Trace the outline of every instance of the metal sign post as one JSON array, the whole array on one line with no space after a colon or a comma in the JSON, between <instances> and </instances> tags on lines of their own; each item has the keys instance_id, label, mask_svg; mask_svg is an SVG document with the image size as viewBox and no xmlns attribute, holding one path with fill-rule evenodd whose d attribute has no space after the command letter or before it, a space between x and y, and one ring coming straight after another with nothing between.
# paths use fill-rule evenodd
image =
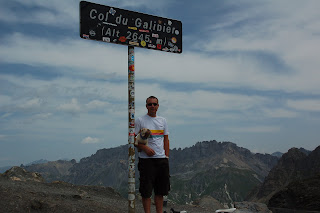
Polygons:
<instances>
[{"instance_id":1,"label":"metal sign post","mask_svg":"<svg viewBox=\"0 0 320 213\"><path fill-rule=\"evenodd\" d=\"M135 93L135 80L134 53L134 47L132 46L128 46L128 113L129 127L128 142L129 146L128 157L129 157L128 162L128 210L129 213L134 213L135 211L135 149L134 145L135 131Z\"/></svg>"},{"instance_id":2,"label":"metal sign post","mask_svg":"<svg viewBox=\"0 0 320 213\"><path fill-rule=\"evenodd\" d=\"M80 38L118 44L128 45L128 115L129 119L128 142L129 149L128 160L128 213L135 213L135 149L134 145L135 129L135 79L134 56L134 46L144 48L174 53L182 53L182 25L181 21L146 14L98 4L85 1L80 1Z\"/></svg>"}]
</instances>

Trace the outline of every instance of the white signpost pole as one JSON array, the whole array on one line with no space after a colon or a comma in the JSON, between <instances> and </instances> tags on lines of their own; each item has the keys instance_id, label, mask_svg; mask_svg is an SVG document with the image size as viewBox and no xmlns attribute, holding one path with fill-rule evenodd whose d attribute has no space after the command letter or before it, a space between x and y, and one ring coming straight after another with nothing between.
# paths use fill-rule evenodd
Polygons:
<instances>
[{"instance_id":1,"label":"white signpost pole","mask_svg":"<svg viewBox=\"0 0 320 213\"><path fill-rule=\"evenodd\" d=\"M128 180L128 212L131 213L135 213L135 149L134 145L135 131L135 93L135 79L134 56L134 47L132 46L128 46L128 119L129 123L128 144Z\"/></svg>"}]
</instances>

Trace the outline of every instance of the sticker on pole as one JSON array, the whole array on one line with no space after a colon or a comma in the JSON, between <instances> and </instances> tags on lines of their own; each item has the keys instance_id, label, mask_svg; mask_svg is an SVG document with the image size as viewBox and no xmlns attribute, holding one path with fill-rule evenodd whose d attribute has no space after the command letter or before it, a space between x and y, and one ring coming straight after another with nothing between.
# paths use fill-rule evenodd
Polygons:
<instances>
[{"instance_id":1,"label":"sticker on pole","mask_svg":"<svg viewBox=\"0 0 320 213\"><path fill-rule=\"evenodd\" d=\"M120 44L169 52L176 53L182 53L182 22L175 20L141 13L104 5L97 4L85 1L80 1L80 37L86 39L90 39L105 42Z\"/></svg>"}]
</instances>

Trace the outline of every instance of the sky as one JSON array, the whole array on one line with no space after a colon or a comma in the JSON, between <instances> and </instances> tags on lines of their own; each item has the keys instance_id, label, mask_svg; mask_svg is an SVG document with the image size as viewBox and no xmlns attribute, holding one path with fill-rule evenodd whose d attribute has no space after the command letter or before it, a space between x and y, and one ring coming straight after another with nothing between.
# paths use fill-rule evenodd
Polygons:
<instances>
[{"instance_id":1,"label":"sky","mask_svg":"<svg viewBox=\"0 0 320 213\"><path fill-rule=\"evenodd\" d=\"M320 0L270 0L266 1L246 0L174 0L95 0L90 2L182 21L183 35L183 52L179 54L140 48L135 48L135 118L146 114L145 101L149 95L159 97L158 115L166 118L169 126L171 148L186 148L202 141L232 142L255 153L287 152L292 147L314 150L319 144L320 110ZM128 46L83 39L79 35L79 0L57 0L53 1L33 0L0 0L0 166L19 165L38 160L79 159L90 156L100 149L128 144Z\"/></svg>"}]
</instances>

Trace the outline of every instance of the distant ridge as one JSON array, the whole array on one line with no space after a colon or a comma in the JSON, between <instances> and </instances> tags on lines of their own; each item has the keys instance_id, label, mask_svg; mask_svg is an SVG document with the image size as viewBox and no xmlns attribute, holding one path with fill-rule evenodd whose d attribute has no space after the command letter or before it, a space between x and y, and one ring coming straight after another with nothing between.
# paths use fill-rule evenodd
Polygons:
<instances>
[{"instance_id":1,"label":"distant ridge","mask_svg":"<svg viewBox=\"0 0 320 213\"><path fill-rule=\"evenodd\" d=\"M277 157L267 154L254 154L247 149L238 146L231 142L218 142L216 140L199 142L192 146L182 149L174 149L170 151L170 161L171 183L172 189L169 196L170 200L181 204L197 202L201 197L210 196L216 199L227 206L236 201L242 201L252 188L260 184L271 169L278 161ZM37 165L25 166L27 170L41 173L46 180L60 180L81 185L96 185L112 187L126 197L127 191L127 187L128 149L127 145L117 147L108 149L101 149L89 157L83 158L77 163L74 161L59 161ZM138 171L136 171L136 182L138 187ZM63 171L57 168L64 168Z\"/></svg>"},{"instance_id":2,"label":"distant ridge","mask_svg":"<svg viewBox=\"0 0 320 213\"><path fill-rule=\"evenodd\" d=\"M283 154L282 152L275 152L270 155L280 158Z\"/></svg>"},{"instance_id":3,"label":"distant ridge","mask_svg":"<svg viewBox=\"0 0 320 213\"><path fill-rule=\"evenodd\" d=\"M37 164L41 164L49 162L50 161L43 159L39 159L41 160L38 160L31 162L25 165L28 166Z\"/></svg>"}]
</instances>

